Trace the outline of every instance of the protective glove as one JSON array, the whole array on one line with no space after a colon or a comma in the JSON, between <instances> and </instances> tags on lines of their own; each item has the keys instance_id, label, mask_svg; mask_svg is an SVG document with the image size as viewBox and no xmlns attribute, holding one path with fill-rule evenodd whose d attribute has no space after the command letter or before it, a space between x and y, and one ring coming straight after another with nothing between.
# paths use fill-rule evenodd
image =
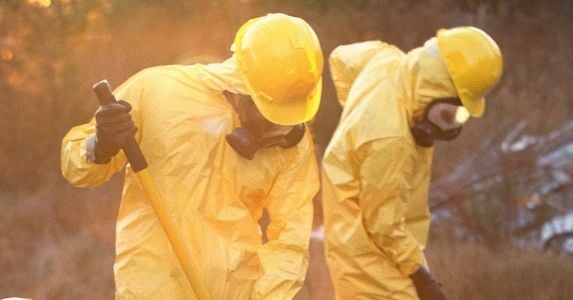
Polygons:
<instances>
[{"instance_id":1,"label":"protective glove","mask_svg":"<svg viewBox=\"0 0 573 300\"><path fill-rule=\"evenodd\" d=\"M94 147L94 162L98 164L104 164L109 162L113 156L117 154L129 138L133 137L137 129L129 113L132 108L128 102L121 100L113 103L100 106L95 114L96 126L96 131Z\"/></svg>"},{"instance_id":2,"label":"protective glove","mask_svg":"<svg viewBox=\"0 0 573 300\"><path fill-rule=\"evenodd\" d=\"M445 300L447 299L440 286L433 278L429 272L423 267L421 267L414 273L410 277L416 289L418 296L421 300Z\"/></svg>"}]
</instances>

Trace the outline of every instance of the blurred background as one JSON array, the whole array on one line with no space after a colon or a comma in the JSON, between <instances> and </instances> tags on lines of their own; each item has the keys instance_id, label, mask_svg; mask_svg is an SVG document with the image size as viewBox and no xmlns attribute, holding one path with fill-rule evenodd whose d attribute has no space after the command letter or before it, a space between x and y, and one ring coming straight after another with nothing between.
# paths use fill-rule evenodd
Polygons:
<instances>
[{"instance_id":1,"label":"blurred background","mask_svg":"<svg viewBox=\"0 0 573 300\"><path fill-rule=\"evenodd\" d=\"M505 73L501 83L488 99L488 108L483 119L470 121L457 141L437 144L430 200L434 220L427 254L431 268L451 299L573 299L573 84L573 2L565 0L347 0L208 0L0 0L0 298L14 296L42 299L112 299L114 294L113 273L115 219L119 203L122 175L118 175L109 183L96 189L82 190L70 187L59 172L59 151L62 138L71 127L89 120L99 105L90 89L93 83L106 77L114 87L142 68L158 65L216 62L230 56L229 49L236 31L249 18L272 12L281 12L305 18L318 33L326 58L337 45L376 39L395 44L405 51L421 45L440 28L464 25L478 26L490 34L500 45L505 61ZM333 299L332 288L322 254L321 207L319 194L315 200L315 229L311 243L311 262L306 282L296 299ZM318 115L312 124L319 159L337 124L340 110L326 69L323 101Z\"/></svg>"}]
</instances>

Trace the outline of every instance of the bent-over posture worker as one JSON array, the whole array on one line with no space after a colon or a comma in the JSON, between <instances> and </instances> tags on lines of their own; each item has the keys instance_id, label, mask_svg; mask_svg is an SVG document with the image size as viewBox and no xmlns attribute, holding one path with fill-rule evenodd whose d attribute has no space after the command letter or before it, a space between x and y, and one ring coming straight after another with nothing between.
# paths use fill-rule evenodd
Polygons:
<instances>
[{"instance_id":1,"label":"bent-over posture worker","mask_svg":"<svg viewBox=\"0 0 573 300\"><path fill-rule=\"evenodd\" d=\"M329 63L339 102L343 105L341 120L325 153L323 161L323 202L325 221L326 257L338 299L445 299L441 289L429 272L425 263L423 252L428 236L430 217L427 200L434 140L450 140L456 137L469 116L480 117L485 110L484 97L498 82L502 73L502 59L500 51L493 39L481 30L473 27L459 27L440 31L421 47L414 49L406 54L396 47L379 41L372 41L340 46L330 56Z\"/></svg>"},{"instance_id":2,"label":"bent-over posture worker","mask_svg":"<svg viewBox=\"0 0 573 300\"><path fill-rule=\"evenodd\" d=\"M115 90L115 96L123 101L100 107L90 123L72 128L62 142L61 171L71 183L79 187L94 187L106 182L112 175L125 169L126 174L116 231L116 257L114 267L117 299L194 299L193 292L144 192L121 149L127 139L135 136L149 164L148 170L165 202L164 206L190 252L208 294L214 299L291 299L301 287L308 264L308 246L312 220L312 198L320 187L312 139L304 124L317 113L321 95L323 59L317 35L304 20L282 14L271 14L245 23L239 30L234 41L233 55L222 63L162 66L145 69L130 78ZM267 242L263 243L259 222L264 208L268 213Z\"/></svg>"}]
</instances>

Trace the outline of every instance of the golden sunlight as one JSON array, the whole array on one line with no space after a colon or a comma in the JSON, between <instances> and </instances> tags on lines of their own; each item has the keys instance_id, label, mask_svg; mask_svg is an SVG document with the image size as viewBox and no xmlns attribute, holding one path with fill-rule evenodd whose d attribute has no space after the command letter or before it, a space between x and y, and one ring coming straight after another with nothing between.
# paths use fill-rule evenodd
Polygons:
<instances>
[{"instance_id":1,"label":"golden sunlight","mask_svg":"<svg viewBox=\"0 0 573 300\"><path fill-rule=\"evenodd\" d=\"M6 61L7 61L11 60L14 56L13 52L7 49L0 49L0 59Z\"/></svg>"},{"instance_id":2,"label":"golden sunlight","mask_svg":"<svg viewBox=\"0 0 573 300\"><path fill-rule=\"evenodd\" d=\"M51 5L52 1L50 0L28 0L29 3L41 6L42 7L49 7Z\"/></svg>"}]
</instances>

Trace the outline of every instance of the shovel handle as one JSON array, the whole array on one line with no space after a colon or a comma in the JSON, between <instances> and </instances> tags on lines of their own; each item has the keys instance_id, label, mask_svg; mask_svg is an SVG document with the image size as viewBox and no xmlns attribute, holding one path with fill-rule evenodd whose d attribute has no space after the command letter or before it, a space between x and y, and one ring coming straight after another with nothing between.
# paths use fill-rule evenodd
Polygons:
<instances>
[{"instance_id":1,"label":"shovel handle","mask_svg":"<svg viewBox=\"0 0 573 300\"><path fill-rule=\"evenodd\" d=\"M149 167L145 158L134 137L130 137L126 142L122 148L134 172L138 172ZM101 105L107 105L116 102L116 99L113 94L109 84L106 79L99 82L93 85L92 89L93 89Z\"/></svg>"}]
</instances>

